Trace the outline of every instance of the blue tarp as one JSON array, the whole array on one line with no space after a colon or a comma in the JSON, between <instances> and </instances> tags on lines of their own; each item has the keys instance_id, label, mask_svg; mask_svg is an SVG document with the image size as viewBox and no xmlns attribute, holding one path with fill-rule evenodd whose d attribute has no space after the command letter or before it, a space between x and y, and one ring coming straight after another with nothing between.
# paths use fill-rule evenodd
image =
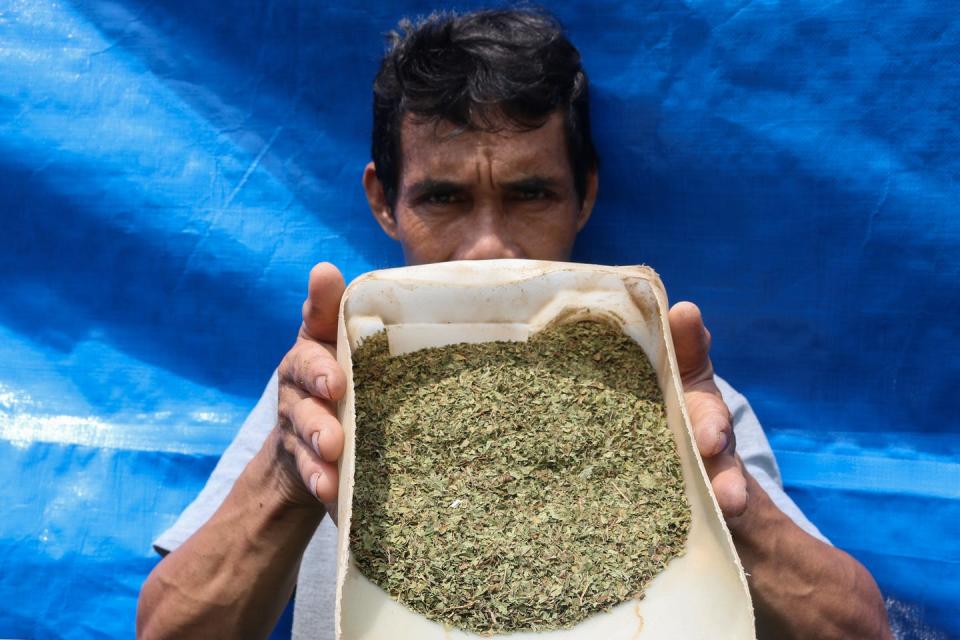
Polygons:
<instances>
[{"instance_id":1,"label":"blue tarp","mask_svg":"<svg viewBox=\"0 0 960 640\"><path fill-rule=\"evenodd\" d=\"M88 1L0 0L0 586L0 637L131 637L138 588L156 560L149 543L192 499L295 334L309 266L322 259L337 263L348 278L402 261L366 211L358 174L368 158L370 85L382 48L382 35L402 16L423 13L436 5L406 1L348 5L290 0ZM672 298L700 303L713 334L717 369L749 397L771 437L790 494L830 538L873 570L905 638L960 637L960 429L955 408L960 369L960 22L951 0L806 2L671 0L653 3L552 3L581 50L593 83L595 131L603 161L600 202L575 251L579 260L617 264L645 262L661 272Z\"/></svg>"}]
</instances>

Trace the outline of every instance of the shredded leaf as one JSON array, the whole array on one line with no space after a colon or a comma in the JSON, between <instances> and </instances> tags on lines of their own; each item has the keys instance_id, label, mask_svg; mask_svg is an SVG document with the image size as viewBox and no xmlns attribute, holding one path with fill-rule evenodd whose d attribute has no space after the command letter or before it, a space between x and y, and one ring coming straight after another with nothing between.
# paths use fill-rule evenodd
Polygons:
<instances>
[{"instance_id":1,"label":"shredded leaf","mask_svg":"<svg viewBox=\"0 0 960 640\"><path fill-rule=\"evenodd\" d=\"M366 339L353 355L356 399L356 467L350 553L362 572L399 602L433 620L466 631L489 633L566 628L624 601L641 598L645 585L684 549L691 519L679 461L655 373L641 348L618 329L603 322L585 321L548 328L526 341L452 345L389 357L385 332Z\"/></svg>"}]
</instances>

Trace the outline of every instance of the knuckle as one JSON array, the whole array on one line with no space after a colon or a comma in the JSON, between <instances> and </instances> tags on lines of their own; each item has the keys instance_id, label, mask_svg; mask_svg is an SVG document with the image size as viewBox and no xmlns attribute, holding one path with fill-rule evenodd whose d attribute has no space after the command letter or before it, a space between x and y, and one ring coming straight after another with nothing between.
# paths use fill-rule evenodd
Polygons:
<instances>
[{"instance_id":1,"label":"knuckle","mask_svg":"<svg viewBox=\"0 0 960 640\"><path fill-rule=\"evenodd\" d=\"M343 377L340 366L334 356L321 345L317 345L317 351L309 358L309 367L311 379L322 374L330 379Z\"/></svg>"},{"instance_id":2,"label":"knuckle","mask_svg":"<svg viewBox=\"0 0 960 640\"><path fill-rule=\"evenodd\" d=\"M322 361L323 355L316 350L317 345L302 344L292 348L285 358L286 366L284 370L285 380L303 389L308 389L312 379L317 375L318 361Z\"/></svg>"},{"instance_id":3,"label":"knuckle","mask_svg":"<svg viewBox=\"0 0 960 640\"><path fill-rule=\"evenodd\" d=\"M302 420L299 407L301 401L289 403L288 418L290 425L294 431L298 430L298 426Z\"/></svg>"},{"instance_id":4,"label":"knuckle","mask_svg":"<svg viewBox=\"0 0 960 640\"><path fill-rule=\"evenodd\" d=\"M297 432L303 434L313 421L313 417L310 410L311 408L309 404L311 398L303 398L294 405L292 412L293 422Z\"/></svg>"},{"instance_id":5,"label":"knuckle","mask_svg":"<svg viewBox=\"0 0 960 640\"><path fill-rule=\"evenodd\" d=\"M300 366L302 355L302 348L300 344L296 344L288 350L282 359L278 371L279 375L286 380L291 380L295 375Z\"/></svg>"},{"instance_id":6,"label":"knuckle","mask_svg":"<svg viewBox=\"0 0 960 640\"><path fill-rule=\"evenodd\" d=\"M281 400L278 403L278 414L279 422L285 422L290 420L292 416L292 408L291 403Z\"/></svg>"},{"instance_id":7,"label":"knuckle","mask_svg":"<svg viewBox=\"0 0 960 640\"><path fill-rule=\"evenodd\" d=\"M331 356L322 343L310 340L305 340L298 348L300 358L303 363L307 364L316 361L323 361Z\"/></svg>"},{"instance_id":8,"label":"knuckle","mask_svg":"<svg viewBox=\"0 0 960 640\"><path fill-rule=\"evenodd\" d=\"M289 411L283 412L278 411L278 415L276 423L276 427L281 433L284 440L284 446L288 445L287 439L288 435L292 433L294 429L292 420Z\"/></svg>"},{"instance_id":9,"label":"knuckle","mask_svg":"<svg viewBox=\"0 0 960 640\"><path fill-rule=\"evenodd\" d=\"M296 464L297 452L297 448L289 429L289 423L284 420L278 420L276 427L278 431L278 451L281 455L281 459L285 464L289 466L291 462Z\"/></svg>"},{"instance_id":10,"label":"knuckle","mask_svg":"<svg viewBox=\"0 0 960 640\"><path fill-rule=\"evenodd\" d=\"M279 415L288 420L293 419L296 406L303 396L297 392L296 388L289 385L281 385L279 389L277 410Z\"/></svg>"},{"instance_id":11,"label":"knuckle","mask_svg":"<svg viewBox=\"0 0 960 640\"><path fill-rule=\"evenodd\" d=\"M283 387L280 387L278 395L278 403L277 408L278 416L284 419L289 419L292 408L294 403L292 402L290 397Z\"/></svg>"}]
</instances>

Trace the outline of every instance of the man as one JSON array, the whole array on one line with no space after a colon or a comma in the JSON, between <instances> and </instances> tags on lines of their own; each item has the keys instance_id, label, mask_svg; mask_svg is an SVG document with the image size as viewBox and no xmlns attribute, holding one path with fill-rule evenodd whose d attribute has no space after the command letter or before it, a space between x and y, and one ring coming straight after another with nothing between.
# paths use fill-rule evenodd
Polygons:
<instances>
[{"instance_id":1,"label":"man","mask_svg":"<svg viewBox=\"0 0 960 640\"><path fill-rule=\"evenodd\" d=\"M374 85L373 161L363 171L363 183L373 215L387 234L401 243L407 263L496 258L568 259L575 237L589 219L598 189L598 162L590 136L587 81L577 52L550 17L531 11L492 11L459 16L435 15L397 35L381 66ZM276 377L197 501L156 546L174 549L153 571L142 589L137 628L142 637L262 637L268 634L298 584L294 637L332 637L333 537L321 522L337 498L337 464L344 438L333 404L344 395L346 382L335 358L335 332L344 281L335 267L323 263L312 270L298 340L281 362ZM669 318L697 444L747 573L762 638L886 638L890 635L880 595L870 574L850 556L828 544L782 491L772 453L745 399L715 377L709 357L710 337L694 304L678 303Z\"/></svg>"}]
</instances>

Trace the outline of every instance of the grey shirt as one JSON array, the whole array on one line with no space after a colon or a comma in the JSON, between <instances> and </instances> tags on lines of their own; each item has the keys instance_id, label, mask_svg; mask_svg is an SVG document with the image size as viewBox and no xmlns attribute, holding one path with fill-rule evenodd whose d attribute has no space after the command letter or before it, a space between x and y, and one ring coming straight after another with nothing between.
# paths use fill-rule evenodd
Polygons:
<instances>
[{"instance_id":1,"label":"grey shirt","mask_svg":"<svg viewBox=\"0 0 960 640\"><path fill-rule=\"evenodd\" d=\"M206 521L220 505L243 468L260 448L276 421L278 381L275 372L258 402L221 458L198 497L185 509L173 526L159 536L153 544L158 551L170 551L180 545ZM293 639L298 640L333 640L337 531L329 518L325 518L315 533L305 552L298 577L293 626ZM772 450L757 418L745 397L717 376L716 381L732 416L738 452L748 470L780 509L805 531L818 539L828 541L784 492L780 473Z\"/></svg>"}]
</instances>

